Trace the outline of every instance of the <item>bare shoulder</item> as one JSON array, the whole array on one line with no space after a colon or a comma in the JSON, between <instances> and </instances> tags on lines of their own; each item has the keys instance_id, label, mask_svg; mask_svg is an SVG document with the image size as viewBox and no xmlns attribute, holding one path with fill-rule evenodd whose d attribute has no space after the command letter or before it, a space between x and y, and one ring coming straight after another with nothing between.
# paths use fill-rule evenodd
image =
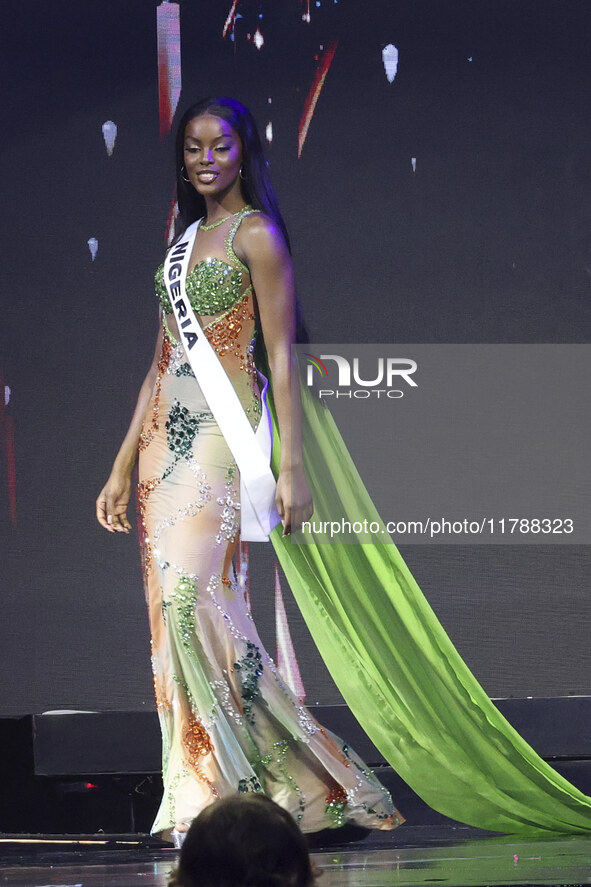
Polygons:
<instances>
[{"instance_id":1,"label":"bare shoulder","mask_svg":"<svg viewBox=\"0 0 591 887\"><path fill-rule=\"evenodd\" d=\"M283 234L275 221L261 211L245 217L241 223L235 237L234 248L238 257L248 265L254 259L272 260L273 258L283 259L288 253Z\"/></svg>"},{"instance_id":2,"label":"bare shoulder","mask_svg":"<svg viewBox=\"0 0 591 887\"><path fill-rule=\"evenodd\" d=\"M237 236L242 235L260 237L271 236L274 234L280 235L280 231L273 219L263 212L256 211L244 217L237 232Z\"/></svg>"}]
</instances>

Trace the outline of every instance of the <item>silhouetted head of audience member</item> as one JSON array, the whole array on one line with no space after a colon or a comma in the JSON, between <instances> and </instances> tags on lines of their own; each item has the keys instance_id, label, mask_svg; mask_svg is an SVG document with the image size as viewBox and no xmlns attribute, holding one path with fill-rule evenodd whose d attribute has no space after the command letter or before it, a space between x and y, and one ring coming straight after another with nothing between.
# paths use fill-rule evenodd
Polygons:
<instances>
[{"instance_id":1,"label":"silhouetted head of audience member","mask_svg":"<svg viewBox=\"0 0 591 887\"><path fill-rule=\"evenodd\" d=\"M193 821L182 846L178 867L171 882L171 887L314 887L314 875L305 839L290 814L264 795L247 793L235 795L218 801L209 806Z\"/></svg>"}]
</instances>

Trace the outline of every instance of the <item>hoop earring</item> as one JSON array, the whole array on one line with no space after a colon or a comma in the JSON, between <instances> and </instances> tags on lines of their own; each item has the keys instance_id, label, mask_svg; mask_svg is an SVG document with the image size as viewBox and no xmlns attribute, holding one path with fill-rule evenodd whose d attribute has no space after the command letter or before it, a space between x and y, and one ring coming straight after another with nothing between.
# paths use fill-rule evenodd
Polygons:
<instances>
[{"instance_id":1,"label":"hoop earring","mask_svg":"<svg viewBox=\"0 0 591 887\"><path fill-rule=\"evenodd\" d=\"M186 177L185 172L186 174L186 170L184 164L183 165L180 170L180 175L183 181L190 183L190 179Z\"/></svg>"},{"instance_id":2,"label":"hoop earring","mask_svg":"<svg viewBox=\"0 0 591 887\"><path fill-rule=\"evenodd\" d=\"M247 178L243 170L243 166L241 165L239 172L239 176L242 181L246 181Z\"/></svg>"}]
</instances>

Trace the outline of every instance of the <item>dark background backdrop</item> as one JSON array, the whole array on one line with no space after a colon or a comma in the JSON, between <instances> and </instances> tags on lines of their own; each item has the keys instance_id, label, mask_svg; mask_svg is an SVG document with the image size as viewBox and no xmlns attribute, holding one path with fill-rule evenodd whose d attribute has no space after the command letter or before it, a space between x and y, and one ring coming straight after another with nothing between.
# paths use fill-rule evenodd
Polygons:
<instances>
[{"instance_id":1,"label":"dark background backdrop","mask_svg":"<svg viewBox=\"0 0 591 887\"><path fill-rule=\"evenodd\" d=\"M271 119L274 136L268 155L293 244L299 291L314 342L588 342L591 337L591 133L589 124L591 8L586 0L393 0L312 2L309 24L301 19L307 4L294 0L239 2L234 41L221 36L231 0L183 0L181 11L183 90L178 110L207 94L233 94L254 110L262 130ZM16 425L17 519L9 517L7 452L0 447L1 628L0 715L11 715L57 708L136 709L152 706L148 636L135 539L105 534L94 521L94 499L104 483L152 354L157 315L151 275L162 257L173 184L172 138L159 139L155 1L145 0L12 4L4 16L1 58L3 259L1 266L0 372L12 392L7 410ZM549 696L591 692L589 547L408 546L403 551L431 603L469 664L491 695ZM310 702L330 703L339 699L289 598L288 614ZM258 545L251 579L255 618L273 651L272 552ZM298 124L321 50L331 39L339 42L299 160L297 156ZM391 85L384 75L381 52L389 42L400 49L399 73ZM107 157L100 127L108 118L119 125L114 155ZM247 37L259 26L266 42L259 51ZM93 263L86 242L98 238L98 256Z\"/></svg>"}]
</instances>

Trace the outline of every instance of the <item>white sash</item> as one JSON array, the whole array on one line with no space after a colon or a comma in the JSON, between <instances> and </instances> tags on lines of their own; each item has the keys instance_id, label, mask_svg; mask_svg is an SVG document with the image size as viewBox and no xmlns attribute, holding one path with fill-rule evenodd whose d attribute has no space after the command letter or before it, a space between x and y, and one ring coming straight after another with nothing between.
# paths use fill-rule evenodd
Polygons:
<instances>
[{"instance_id":1,"label":"white sash","mask_svg":"<svg viewBox=\"0 0 591 887\"><path fill-rule=\"evenodd\" d=\"M262 376L265 382L261 395L262 416L255 434L252 428L243 407L218 357L208 341L186 295L185 284L189 262L200 219L187 228L178 244L169 250L164 263L164 280L188 361L195 375L210 409L237 464L240 474L241 496L241 537L246 541L268 541L269 533L280 520L275 504L276 483L270 467L272 441L271 420L266 401L268 381Z\"/></svg>"}]
</instances>

